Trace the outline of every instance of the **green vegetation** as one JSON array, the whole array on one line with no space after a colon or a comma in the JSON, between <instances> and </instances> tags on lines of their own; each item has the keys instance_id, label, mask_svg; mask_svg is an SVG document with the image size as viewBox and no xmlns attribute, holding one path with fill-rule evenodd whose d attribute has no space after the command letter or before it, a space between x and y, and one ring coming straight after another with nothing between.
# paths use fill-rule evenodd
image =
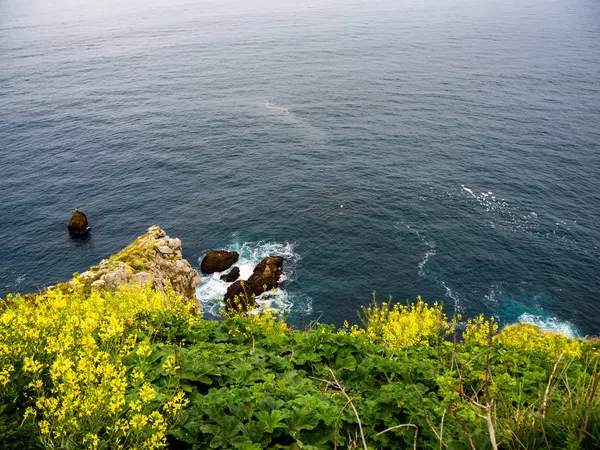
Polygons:
<instances>
[{"instance_id":1,"label":"green vegetation","mask_svg":"<svg viewBox=\"0 0 600 450\"><path fill-rule=\"evenodd\" d=\"M0 303L0 441L3 449L96 449L141 448L204 449L351 449L571 449L600 447L599 344L546 333L530 325L515 325L499 331L496 323L481 316L469 321L461 336L456 330L460 317L447 318L439 305L429 306L420 300L408 305L374 304L363 311L364 325L339 329L318 323L305 330L291 330L283 321L269 314L210 321L199 319L195 308L170 291L165 295L148 287L122 287L115 293L82 287L75 277L74 284L36 296L11 296Z\"/></svg>"}]
</instances>

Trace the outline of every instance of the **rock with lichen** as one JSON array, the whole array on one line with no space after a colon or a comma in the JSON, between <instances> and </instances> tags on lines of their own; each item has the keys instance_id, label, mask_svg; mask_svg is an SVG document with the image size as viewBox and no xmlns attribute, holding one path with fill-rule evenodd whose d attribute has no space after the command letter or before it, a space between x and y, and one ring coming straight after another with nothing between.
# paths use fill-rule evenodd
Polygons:
<instances>
[{"instance_id":1,"label":"rock with lichen","mask_svg":"<svg viewBox=\"0 0 600 450\"><path fill-rule=\"evenodd\" d=\"M88 233L92 227L89 226L87 216L82 212L77 209L76 208L67 226L68 231L73 234L78 234L82 235Z\"/></svg>"},{"instance_id":2,"label":"rock with lichen","mask_svg":"<svg viewBox=\"0 0 600 450\"><path fill-rule=\"evenodd\" d=\"M195 301L195 288L200 282L200 275L182 256L182 248L181 241L176 238L170 238L160 227L154 226L148 229L147 233L139 237L131 244L116 254L98 264L78 276L87 286L105 289L114 289L123 284L145 284L150 283L158 290L164 292L168 286L176 292L182 294L186 299Z\"/></svg>"}]
</instances>

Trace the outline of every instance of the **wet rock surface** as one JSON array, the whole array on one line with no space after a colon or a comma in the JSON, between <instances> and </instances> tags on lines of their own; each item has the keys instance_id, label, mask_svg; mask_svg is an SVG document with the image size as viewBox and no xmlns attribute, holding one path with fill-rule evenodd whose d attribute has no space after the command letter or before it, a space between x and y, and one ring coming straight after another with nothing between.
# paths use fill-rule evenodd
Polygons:
<instances>
[{"instance_id":1,"label":"wet rock surface","mask_svg":"<svg viewBox=\"0 0 600 450\"><path fill-rule=\"evenodd\" d=\"M246 281L242 280L238 280L229 287L225 296L226 310L244 311L248 311L258 306L256 302L255 298L267 291L277 288L281 277L284 258L280 256L270 256L263 259L255 268L252 275Z\"/></svg>"},{"instance_id":2,"label":"wet rock surface","mask_svg":"<svg viewBox=\"0 0 600 450\"><path fill-rule=\"evenodd\" d=\"M239 253L223 250L217 250L215 251L209 251L202 261L200 267L201 272L207 274L211 274L215 272L221 272L227 270L237 262L239 258Z\"/></svg>"},{"instance_id":3,"label":"wet rock surface","mask_svg":"<svg viewBox=\"0 0 600 450\"><path fill-rule=\"evenodd\" d=\"M239 267L235 266L236 267L233 267L229 273L225 274L220 277L221 280L230 283L235 281L239 278L240 274L240 270Z\"/></svg>"}]
</instances>

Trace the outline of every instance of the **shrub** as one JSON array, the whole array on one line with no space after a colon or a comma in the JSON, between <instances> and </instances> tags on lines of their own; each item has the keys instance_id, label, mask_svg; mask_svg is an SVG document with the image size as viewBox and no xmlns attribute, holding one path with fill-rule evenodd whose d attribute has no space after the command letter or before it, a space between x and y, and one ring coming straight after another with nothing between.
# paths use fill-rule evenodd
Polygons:
<instances>
[{"instance_id":1,"label":"shrub","mask_svg":"<svg viewBox=\"0 0 600 450\"><path fill-rule=\"evenodd\" d=\"M156 361L163 356L153 341L166 325L184 327L195 320L183 299L170 292L165 295L147 286L123 286L116 292L95 290L85 293L76 276L71 289L52 289L32 299L17 296L7 299L6 306L0 310L0 396L3 404L16 404L23 418L36 424L44 444L52 448L107 448L132 447L159 448L164 445L169 427L173 424L178 411L186 402L174 383L156 376ZM174 378L163 369L164 378Z\"/></svg>"},{"instance_id":2,"label":"shrub","mask_svg":"<svg viewBox=\"0 0 600 450\"><path fill-rule=\"evenodd\" d=\"M385 302L378 306L374 296L372 305L368 307L362 307L363 312L365 328L353 327L350 332L354 335L365 335L377 342L392 348L399 349L414 346L427 346L441 337L449 334L454 330L442 310L442 306L436 302L431 307L423 301L421 297L417 297L417 302L404 305L397 303L392 306Z\"/></svg>"}]
</instances>

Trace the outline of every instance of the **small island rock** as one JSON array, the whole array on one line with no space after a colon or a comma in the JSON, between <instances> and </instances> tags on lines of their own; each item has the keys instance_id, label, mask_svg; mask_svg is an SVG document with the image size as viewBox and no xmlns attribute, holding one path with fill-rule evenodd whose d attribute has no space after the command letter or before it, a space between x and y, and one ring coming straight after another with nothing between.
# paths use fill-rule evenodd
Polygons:
<instances>
[{"instance_id":1,"label":"small island rock","mask_svg":"<svg viewBox=\"0 0 600 450\"><path fill-rule=\"evenodd\" d=\"M282 267L284 262L284 258L280 256L270 256L263 259L255 268L252 274L247 281L239 280L229 286L225 297L226 309L236 311L249 311L257 306L255 298L265 292L278 287L280 278L282 274Z\"/></svg>"},{"instance_id":2,"label":"small island rock","mask_svg":"<svg viewBox=\"0 0 600 450\"><path fill-rule=\"evenodd\" d=\"M240 274L240 268L236 266L232 268L232 269L229 273L225 274L220 277L221 280L230 283L235 281L239 278Z\"/></svg>"},{"instance_id":3,"label":"small island rock","mask_svg":"<svg viewBox=\"0 0 600 450\"><path fill-rule=\"evenodd\" d=\"M200 267L202 273L211 274L215 272L221 272L226 270L236 263L239 258L239 253L223 250L219 250L217 251L209 251L202 261Z\"/></svg>"},{"instance_id":4,"label":"small island rock","mask_svg":"<svg viewBox=\"0 0 600 450\"><path fill-rule=\"evenodd\" d=\"M88 223L87 216L82 212L77 209L76 208L68 224L67 228L70 233L79 234L84 234L88 232L91 228Z\"/></svg>"}]
</instances>

